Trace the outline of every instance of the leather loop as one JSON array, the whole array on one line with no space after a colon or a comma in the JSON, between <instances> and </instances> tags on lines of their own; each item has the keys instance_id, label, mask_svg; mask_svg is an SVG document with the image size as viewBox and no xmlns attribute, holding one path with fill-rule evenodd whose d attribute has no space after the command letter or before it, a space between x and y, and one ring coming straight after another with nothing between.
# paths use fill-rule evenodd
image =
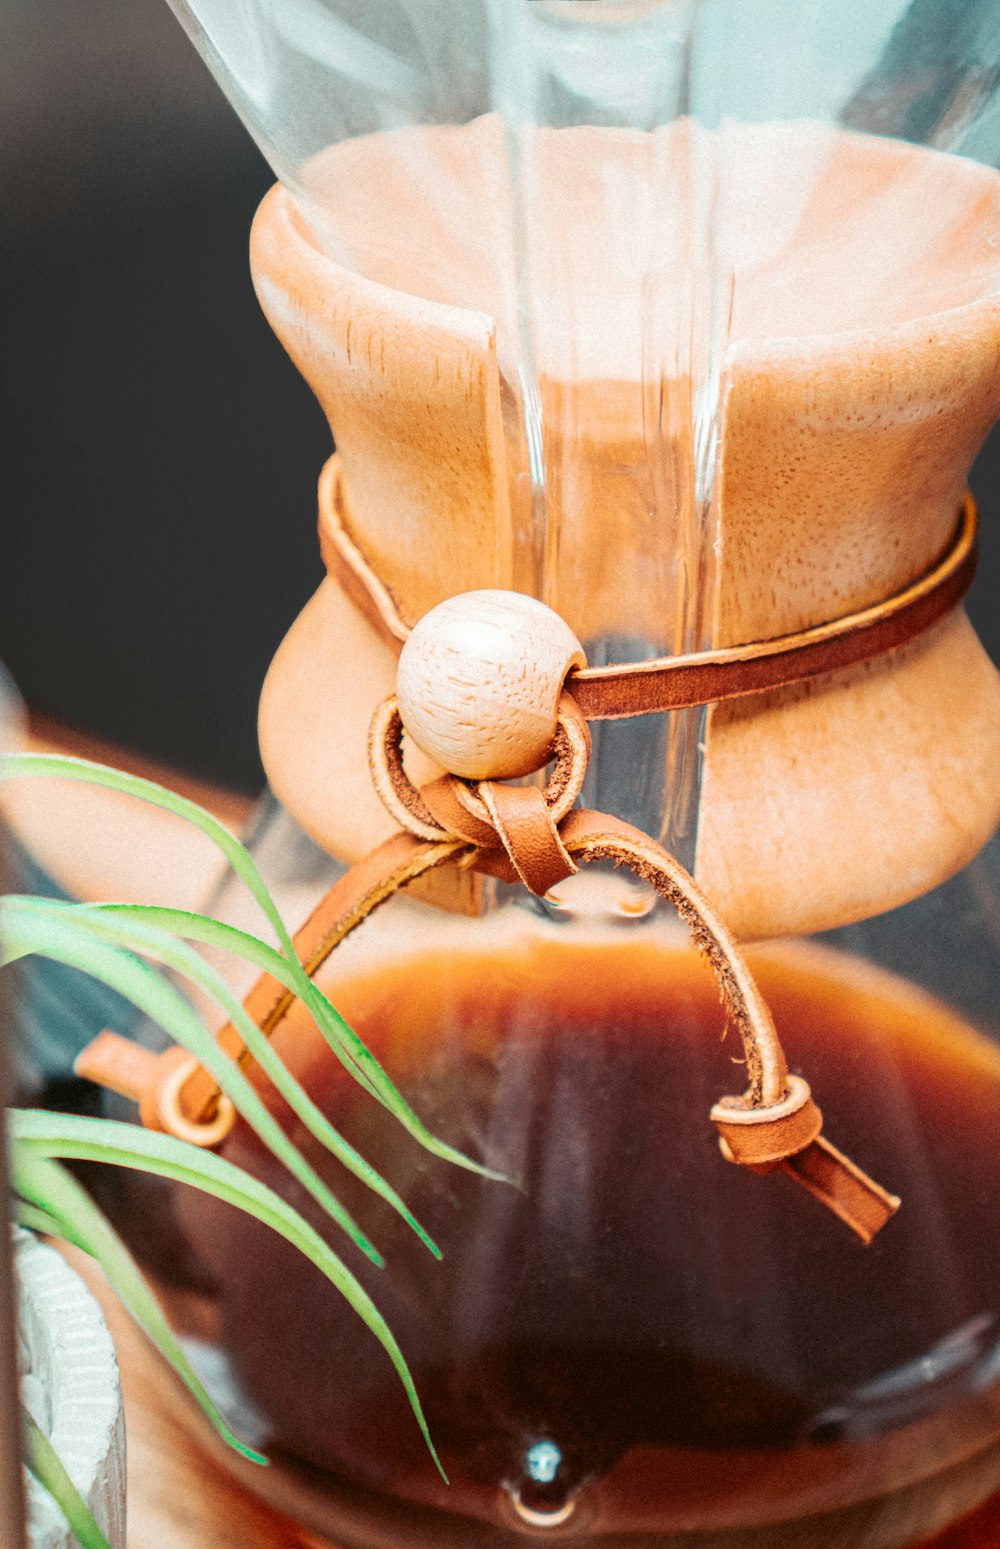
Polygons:
<instances>
[{"instance_id":1,"label":"leather loop","mask_svg":"<svg viewBox=\"0 0 1000 1549\"><path fill-rule=\"evenodd\" d=\"M750 1122L735 1116L750 1108L781 1109L790 1088L787 1068L770 1013L739 951L683 866L645 835L608 815L575 810L560 826L559 837L572 864L604 859L626 865L674 904L716 974L726 1007L737 1024L743 1044L750 1087L744 1099L716 1104L733 1130ZM355 865L337 882L295 938L295 951L311 977L336 946L386 900L427 872L449 863L460 865L497 855L457 841L431 843L404 832L395 836ZM842 1219L864 1241L869 1241L900 1203L818 1134L805 1147L780 1161L779 1166ZM162 1115L165 1127L171 1128L179 1112L189 1121L210 1120L218 1112L219 1090L208 1072L197 1066L176 1090L176 1106ZM264 974L245 1001L246 1011L269 1036L289 1009L295 995ZM241 1064L249 1064L249 1055L231 1023L219 1033L218 1044ZM510 836L515 826L505 796L528 788L508 788L498 807L492 791L485 794L497 810L499 831ZM141 1095L143 1113L158 1122L148 1109L156 1094L157 1074L150 1066L153 1086ZM790 1125L781 1139L781 1151L803 1137ZM173 1051L179 1068L191 1058L183 1051ZM542 795L535 791L532 833ZM765 1166L757 1149L750 1167ZM754 1122L765 1128L773 1121L769 1114ZM732 1154L740 1162L741 1135ZM502 856L513 875L512 861Z\"/></svg>"},{"instance_id":2,"label":"leather loop","mask_svg":"<svg viewBox=\"0 0 1000 1549\"><path fill-rule=\"evenodd\" d=\"M420 797L443 831L480 847L491 848L497 846L500 841L490 814L481 817L461 799L464 788L462 782L452 775L445 775L421 788Z\"/></svg>"},{"instance_id":3,"label":"leather loop","mask_svg":"<svg viewBox=\"0 0 1000 1549\"><path fill-rule=\"evenodd\" d=\"M711 1110L710 1117L719 1132L720 1148L727 1159L743 1166L768 1168L803 1150L817 1138L822 1128L822 1116L811 1095L808 1083L800 1076L790 1075L784 1097L778 1103L767 1106L754 1106L746 1097L723 1097Z\"/></svg>"},{"instance_id":4,"label":"leather loop","mask_svg":"<svg viewBox=\"0 0 1000 1549\"><path fill-rule=\"evenodd\" d=\"M771 1106L754 1106L744 1097L725 1097L713 1107L710 1116L719 1133L720 1150L728 1160L765 1175L779 1168L816 1197L867 1245L898 1209L901 1199L885 1190L832 1145L821 1134L822 1116L811 1096L808 1084L801 1077L790 1075L785 1099Z\"/></svg>"},{"instance_id":5,"label":"leather loop","mask_svg":"<svg viewBox=\"0 0 1000 1549\"><path fill-rule=\"evenodd\" d=\"M389 699L377 708L369 736L369 760L374 786L392 816L406 830L421 839L458 839L487 852L503 848L512 869L512 877L540 897L577 869L559 838L558 824L566 817L581 791L591 748L587 723L569 694L560 697L556 735L550 751L555 763L552 776L543 791L536 786L516 786L495 782L468 782L448 773L416 791L406 774L402 758L403 725L395 699Z\"/></svg>"},{"instance_id":6,"label":"leather loop","mask_svg":"<svg viewBox=\"0 0 1000 1549\"><path fill-rule=\"evenodd\" d=\"M544 896L555 886L578 869L564 847L543 794L537 787L507 785L496 782L480 782L479 792L520 881L535 895Z\"/></svg>"},{"instance_id":7,"label":"leather loop","mask_svg":"<svg viewBox=\"0 0 1000 1549\"><path fill-rule=\"evenodd\" d=\"M405 772L402 750L403 726L395 696L390 696L376 708L369 731L368 762L374 788L384 806L400 827L418 837L431 841L442 840L448 832L437 823Z\"/></svg>"},{"instance_id":8,"label":"leather loop","mask_svg":"<svg viewBox=\"0 0 1000 1549\"><path fill-rule=\"evenodd\" d=\"M79 1054L73 1069L81 1079L92 1081L138 1103L143 1124L149 1129L172 1134L200 1148L211 1149L221 1144L232 1127L236 1115L233 1105L185 1049L176 1046L157 1054L109 1030L104 1030ZM189 1101L185 1086L196 1073L211 1082L209 1102Z\"/></svg>"},{"instance_id":9,"label":"leather loop","mask_svg":"<svg viewBox=\"0 0 1000 1549\"><path fill-rule=\"evenodd\" d=\"M203 1070L195 1058L182 1049L170 1049L159 1057L160 1064L156 1079L140 1104L140 1115L146 1127L164 1132L204 1149L213 1149L222 1143L230 1131L235 1120L235 1109L232 1101L214 1086L213 1100L210 1105L192 1104L186 1087L194 1074Z\"/></svg>"},{"instance_id":10,"label":"leather loop","mask_svg":"<svg viewBox=\"0 0 1000 1549\"><path fill-rule=\"evenodd\" d=\"M681 656L654 659L639 663L577 669L570 672L565 685L588 720L606 720L673 711L761 693L845 669L903 646L934 625L962 600L976 572L977 510L969 493L963 497L953 540L934 566L889 598L855 612L782 637ZM319 530L321 551L329 575L341 586L385 641L398 651L410 632L389 591L371 569L348 534L340 465L335 453L321 474Z\"/></svg>"},{"instance_id":11,"label":"leather loop","mask_svg":"<svg viewBox=\"0 0 1000 1549\"><path fill-rule=\"evenodd\" d=\"M582 790L591 751L591 739L587 723L571 695L564 692L559 699L556 734L550 751L553 767L544 789L544 797L554 824L559 825L572 809ZM468 813L484 822L492 821L480 794L483 782L468 782L455 778L453 787L456 798Z\"/></svg>"},{"instance_id":12,"label":"leather loop","mask_svg":"<svg viewBox=\"0 0 1000 1549\"><path fill-rule=\"evenodd\" d=\"M368 756L373 783L379 797L399 826L417 837L433 841L457 837L487 848L501 844L490 813L479 794L479 785L447 774L417 791L405 771L402 752L403 726L395 697L391 697L376 708L369 733ZM588 725L572 697L564 692L559 701L557 728L550 754L554 764L543 794L553 825L558 825L571 809L582 789L591 747Z\"/></svg>"}]
</instances>

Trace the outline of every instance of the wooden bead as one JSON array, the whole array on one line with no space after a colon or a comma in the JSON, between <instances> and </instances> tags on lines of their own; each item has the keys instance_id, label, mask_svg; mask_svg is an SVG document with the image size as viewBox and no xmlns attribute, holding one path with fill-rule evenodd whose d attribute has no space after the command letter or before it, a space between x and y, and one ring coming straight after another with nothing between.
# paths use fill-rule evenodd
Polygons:
<instances>
[{"instance_id":1,"label":"wooden bead","mask_svg":"<svg viewBox=\"0 0 1000 1549\"><path fill-rule=\"evenodd\" d=\"M399 711L406 731L420 749L445 770L469 779L505 779L533 772L548 762L557 725L557 706L568 670L587 664L581 645L566 623L548 607L529 596L502 590L479 590L449 598L426 614L413 629L400 656L397 680Z\"/></svg>"}]
</instances>

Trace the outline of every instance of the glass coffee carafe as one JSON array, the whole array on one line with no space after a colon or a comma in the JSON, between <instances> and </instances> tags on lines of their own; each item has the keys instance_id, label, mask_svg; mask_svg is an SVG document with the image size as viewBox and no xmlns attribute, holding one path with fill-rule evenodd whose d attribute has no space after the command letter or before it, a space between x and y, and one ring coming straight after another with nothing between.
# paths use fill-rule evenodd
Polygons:
<instances>
[{"instance_id":1,"label":"glass coffee carafe","mask_svg":"<svg viewBox=\"0 0 1000 1549\"><path fill-rule=\"evenodd\" d=\"M1000 682L958 605L911 642L808 683L595 725L582 804L635 825L679 859L741 942L795 1072L806 1073L833 1140L903 1203L869 1247L790 1182L729 1164L707 1118L719 1095L746 1083L714 978L674 912L632 872L592 865L537 898L518 885L451 869L394 899L325 963L318 978L433 1131L512 1181L490 1180L428 1156L345 1074L299 1005L275 1029L274 1045L333 1122L388 1177L443 1249L438 1263L381 1200L347 1178L336 1186L387 1262L382 1271L351 1259L405 1351L450 1483L437 1476L389 1361L325 1282L255 1223L201 1199L170 1202L192 1273L210 1293L216 1388L274 1459L251 1481L343 1546L509 1546L531 1536L612 1549L887 1549L924 1538L1000 1485L1000 1167L1000 934ZM878 605L930 572L953 540L969 464L1000 409L999 15L993 4L851 0L173 0L177 11L282 180L261 206L251 246L255 282L266 315L328 414L338 448L320 483L321 521L336 520L394 616L410 626L445 598L484 587L530 594L563 616L595 668L766 641ZM368 722L395 684L395 651L364 602L330 576L280 648L261 699L261 752L282 808L268 843L276 876L295 824L323 854L348 866L393 832L365 763ZM223 1151L286 1193L290 1185L239 1122ZM406 771L418 787L435 771L409 744Z\"/></svg>"}]
</instances>

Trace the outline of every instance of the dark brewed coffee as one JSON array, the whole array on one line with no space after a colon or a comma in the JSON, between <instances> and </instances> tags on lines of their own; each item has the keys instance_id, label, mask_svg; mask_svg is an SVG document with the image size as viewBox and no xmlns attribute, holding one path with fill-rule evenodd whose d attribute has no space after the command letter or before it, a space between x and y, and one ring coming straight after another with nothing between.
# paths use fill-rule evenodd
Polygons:
<instances>
[{"instance_id":1,"label":"dark brewed coffee","mask_svg":"<svg viewBox=\"0 0 1000 1549\"><path fill-rule=\"evenodd\" d=\"M496 953L428 955L337 986L336 1000L435 1132L515 1178L516 1186L488 1181L430 1158L350 1080L302 1018L279 1032L277 1045L331 1119L396 1186L444 1250L439 1264L383 1204L322 1165L389 1261L378 1273L342 1242L334 1243L372 1292L408 1358L451 1484L438 1481L386 1356L323 1279L264 1228L218 1206L192 1206L192 1236L218 1276L221 1335L237 1377L272 1426L271 1447L378 1495L496 1524L498 1533L549 1528L608 1543L739 1543L904 1543L910 1530L868 1531L875 1504L915 1489L1000 1439L994 1372L1000 1332L1000 1163L1000 1052L932 1000L890 977L816 947L766 949L750 955L793 1068L807 1074L831 1139L904 1199L901 1211L868 1249L786 1178L755 1176L724 1161L707 1114L715 1099L746 1084L713 980L691 951L632 941L567 946L555 936ZM289 1189L244 1128L230 1138L227 1153L287 1193ZM819 1526L830 1512L847 1513L835 1538ZM801 1539L775 1525L813 1521ZM293 1202L323 1228L298 1191ZM852 1512L869 1525L851 1537Z\"/></svg>"}]
</instances>

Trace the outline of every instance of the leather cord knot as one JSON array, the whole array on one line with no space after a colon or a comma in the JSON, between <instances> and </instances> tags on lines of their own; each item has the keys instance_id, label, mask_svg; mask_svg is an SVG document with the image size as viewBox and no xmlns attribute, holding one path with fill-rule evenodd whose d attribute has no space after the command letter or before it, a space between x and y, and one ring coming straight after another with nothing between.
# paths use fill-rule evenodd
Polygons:
<instances>
[{"instance_id":1,"label":"leather cord knot","mask_svg":"<svg viewBox=\"0 0 1000 1549\"><path fill-rule=\"evenodd\" d=\"M587 725L574 699L564 692L559 701L550 777L544 788L487 780L472 782L447 773L417 791L406 773L402 755L403 726L396 698L386 700L373 717L369 743L369 759L374 786L391 814L416 840L467 846L458 863L507 881L519 881L541 896L588 861L608 860L631 869L676 908L716 975L726 1008L740 1031L751 1086L743 1096L724 1097L710 1110L724 1157L749 1170L765 1174L782 1168L823 1202L867 1243L900 1203L822 1138L822 1115L802 1077L790 1074L770 1013L731 935L682 865L647 836L607 814L571 810L583 784L591 746Z\"/></svg>"},{"instance_id":2,"label":"leather cord knot","mask_svg":"<svg viewBox=\"0 0 1000 1549\"><path fill-rule=\"evenodd\" d=\"M306 973L313 974L342 940L394 894L439 867L451 864L524 885L540 896L587 863L602 860L626 866L675 908L714 972L725 1005L741 1035L749 1084L743 1097L724 1097L710 1110L725 1158L753 1172L785 1171L868 1243L901 1202L824 1139L820 1112L803 1078L790 1074L770 1013L729 931L679 862L648 836L607 814L575 809L591 752L587 720L615 719L739 697L828 673L897 647L929 627L961 600L975 566L976 507L966 496L952 541L933 569L884 602L788 637L633 665L589 668L563 622L526 598L512 611L508 594L471 594L472 602L489 596L493 609L542 631L527 642L519 634L487 694L480 673L486 662L465 661L463 640L433 636L421 644L420 667L430 669L431 700L431 729L443 722L446 746L456 725L475 754L485 739L474 713L486 699L493 747L504 749L543 718L541 735L528 737L529 753L506 765L469 760L466 779L449 772L417 790L403 768L403 721L396 696L377 707L369 736L369 763L376 791L402 831L352 867L333 887L294 939ZM233 1114L220 1114L219 1091L208 1071L179 1059L124 1076L125 1051L99 1039L85 1054L91 1078L141 1098L145 1122L204 1136L195 1143L211 1145L210 1122L227 1129ZM395 648L412 646L415 637L351 540L341 519L339 465L334 459L324 473L325 502L321 526L328 568ZM295 996L265 974L245 1001L247 1013L267 1035L281 1022ZM520 775L545 761L552 763L545 785L508 785L495 774ZM231 1023L218 1034L219 1046L242 1065L251 1058Z\"/></svg>"},{"instance_id":3,"label":"leather cord knot","mask_svg":"<svg viewBox=\"0 0 1000 1549\"><path fill-rule=\"evenodd\" d=\"M786 1093L777 1103L756 1106L749 1097L726 1096L713 1106L709 1116L718 1130L720 1150L727 1160L764 1172L769 1172L781 1162L803 1150L819 1137L822 1127L822 1114L812 1098L808 1084L801 1076L789 1075Z\"/></svg>"},{"instance_id":4,"label":"leather cord knot","mask_svg":"<svg viewBox=\"0 0 1000 1549\"><path fill-rule=\"evenodd\" d=\"M745 1095L724 1097L710 1110L724 1157L748 1170L764 1174L781 1170L809 1191L867 1243L899 1207L900 1202L822 1137L822 1115L803 1077L790 1075L771 1015L731 935L682 865L648 836L606 814L571 809L582 785L590 748L588 728L574 700L566 693L560 698L551 777L544 789L485 780L471 783L448 773L417 791L404 770L402 752L403 728L396 699L386 700L374 716L368 754L375 786L388 809L415 839L467 845L458 863L507 881L520 881L540 895L591 860L610 860L648 881L678 912L715 973L725 1006L740 1031L750 1083Z\"/></svg>"},{"instance_id":5,"label":"leather cord knot","mask_svg":"<svg viewBox=\"0 0 1000 1549\"><path fill-rule=\"evenodd\" d=\"M307 973L313 975L339 944L385 902L421 877L450 864L467 866L507 881L519 880L506 846L517 823L505 801L508 793L529 789L535 810L540 799L571 869L602 860L626 866L675 907L714 972L725 1005L740 1034L750 1086L743 1097L720 1099L711 1112L732 1159L752 1171L782 1170L824 1204L867 1244L901 1203L814 1130L820 1116L804 1082L791 1075L768 1008L736 944L684 868L648 836L609 815L576 808L556 823L556 808L538 788L498 787L478 794L497 822L490 847L480 847L453 835L429 840L401 831L355 865L336 882L294 938L295 949ZM219 1090L211 1075L185 1055L143 1056L143 1069L135 1068L134 1045L104 1033L81 1057L76 1067L89 1078L140 1100L144 1122L211 1146L223 1138L233 1114L219 1112ZM265 1034L271 1035L287 1013L296 996L266 973L248 994L244 1008ZM241 1066L253 1063L236 1028L230 1022L217 1036L219 1046ZM159 1101L163 1075L169 1076L169 1105Z\"/></svg>"},{"instance_id":6,"label":"leather cord knot","mask_svg":"<svg viewBox=\"0 0 1000 1549\"><path fill-rule=\"evenodd\" d=\"M725 1158L757 1173L768 1174L781 1169L808 1191L867 1244L901 1206L899 1197L886 1191L822 1136L822 1114L812 1098L808 1083L801 1076L789 1075L784 1096L774 1104L755 1104L750 1094L739 1097L725 1097L713 1106L710 1116L718 1131L720 1149Z\"/></svg>"},{"instance_id":7,"label":"leather cord knot","mask_svg":"<svg viewBox=\"0 0 1000 1549\"><path fill-rule=\"evenodd\" d=\"M420 839L438 841L461 840L478 850L502 850L519 881L540 897L578 869L562 842L558 829L580 794L590 754L590 735L586 721L571 696L563 693L558 706L556 734L551 749L553 768L545 787L490 781L468 781L448 773L417 790L405 771L402 753L403 726L396 698L386 700L374 715L369 740L369 760L374 786L388 811L404 829Z\"/></svg>"}]
</instances>

